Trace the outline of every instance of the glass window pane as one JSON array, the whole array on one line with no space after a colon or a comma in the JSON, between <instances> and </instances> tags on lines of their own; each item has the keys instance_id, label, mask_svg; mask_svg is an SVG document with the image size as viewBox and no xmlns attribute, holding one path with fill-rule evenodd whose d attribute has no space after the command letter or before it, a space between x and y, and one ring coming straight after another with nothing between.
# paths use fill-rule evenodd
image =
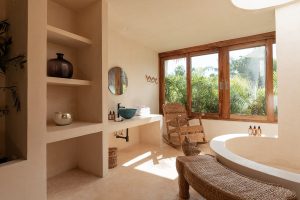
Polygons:
<instances>
[{"instance_id":1,"label":"glass window pane","mask_svg":"<svg viewBox=\"0 0 300 200\"><path fill-rule=\"evenodd\" d=\"M218 80L218 53L214 54L196 56L191 58L192 75L191 79L192 83L191 82L192 90L192 112L211 113L219 113L219 103Z\"/></svg>"},{"instance_id":2,"label":"glass window pane","mask_svg":"<svg viewBox=\"0 0 300 200\"><path fill-rule=\"evenodd\" d=\"M266 102L265 91L266 69L266 50L264 46L260 47L250 48L244 49L231 51L229 52L230 62L230 102L231 114L252 115L266 115Z\"/></svg>"},{"instance_id":3,"label":"glass window pane","mask_svg":"<svg viewBox=\"0 0 300 200\"><path fill-rule=\"evenodd\" d=\"M180 103L186 105L187 99L187 94L186 73L186 58L180 58L178 59L166 60L165 63L165 102L168 103Z\"/></svg>"},{"instance_id":4,"label":"glass window pane","mask_svg":"<svg viewBox=\"0 0 300 200\"><path fill-rule=\"evenodd\" d=\"M274 100L274 111L276 116L278 113L278 86L277 79L278 81L277 72L277 59L276 48L276 44L273 44L273 84Z\"/></svg>"}]
</instances>

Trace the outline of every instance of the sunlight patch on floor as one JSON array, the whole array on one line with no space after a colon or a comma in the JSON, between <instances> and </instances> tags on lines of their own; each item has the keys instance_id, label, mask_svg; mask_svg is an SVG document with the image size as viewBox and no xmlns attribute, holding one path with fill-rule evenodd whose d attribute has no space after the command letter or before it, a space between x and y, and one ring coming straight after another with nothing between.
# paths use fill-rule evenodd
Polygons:
<instances>
[{"instance_id":1,"label":"sunlight patch on floor","mask_svg":"<svg viewBox=\"0 0 300 200\"><path fill-rule=\"evenodd\" d=\"M151 152L150 151L143 154L138 156L131 160L127 162L122 165L124 167L128 167L138 162L151 156Z\"/></svg>"},{"instance_id":2,"label":"sunlight patch on floor","mask_svg":"<svg viewBox=\"0 0 300 200\"><path fill-rule=\"evenodd\" d=\"M135 169L148 173L156 175L162 177L172 180L175 180L178 176L178 174L176 170L176 157L167 158L161 159L159 159L163 157L162 156L161 154L159 157L158 155L159 160L155 160L155 159L147 161L139 165L134 168Z\"/></svg>"}]
</instances>

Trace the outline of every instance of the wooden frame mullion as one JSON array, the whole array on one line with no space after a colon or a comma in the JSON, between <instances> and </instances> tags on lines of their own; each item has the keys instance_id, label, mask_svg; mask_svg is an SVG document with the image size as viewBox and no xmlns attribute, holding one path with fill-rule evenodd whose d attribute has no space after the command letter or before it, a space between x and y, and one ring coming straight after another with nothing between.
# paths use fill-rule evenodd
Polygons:
<instances>
[{"instance_id":1,"label":"wooden frame mullion","mask_svg":"<svg viewBox=\"0 0 300 200\"><path fill-rule=\"evenodd\" d=\"M272 39L268 40L267 39L266 46L266 104L267 120L273 122L275 121L274 104L274 100L273 81L273 46L274 40L270 40Z\"/></svg>"},{"instance_id":2,"label":"wooden frame mullion","mask_svg":"<svg viewBox=\"0 0 300 200\"><path fill-rule=\"evenodd\" d=\"M191 116L192 110L192 89L191 82L192 84L191 75L191 58L189 54L186 57L186 67L187 75L186 79L187 87L187 105L186 105L187 107L188 115Z\"/></svg>"},{"instance_id":3,"label":"wooden frame mullion","mask_svg":"<svg viewBox=\"0 0 300 200\"><path fill-rule=\"evenodd\" d=\"M219 92L221 93L221 118L224 119L229 119L230 117L230 77L229 60L229 56L228 47L222 47L220 50L219 56L220 56L219 63L221 70L221 82L223 86Z\"/></svg>"},{"instance_id":4,"label":"wooden frame mullion","mask_svg":"<svg viewBox=\"0 0 300 200\"><path fill-rule=\"evenodd\" d=\"M162 58L160 58L159 61L159 113L162 114L163 112L162 107L165 101L165 70L164 63L166 59Z\"/></svg>"},{"instance_id":5,"label":"wooden frame mullion","mask_svg":"<svg viewBox=\"0 0 300 200\"><path fill-rule=\"evenodd\" d=\"M187 103L186 107L189 115L199 115L199 113L192 113L192 74L191 57L199 55L203 55L215 52L219 52L219 114L215 113L206 113L202 118L229 120L269 122L276 122L276 117L274 111L273 75L273 44L275 41L275 31L267 33L241 38L217 42L209 44L188 48L165 52L159 54L159 109L162 114L162 106L165 102L165 67L164 65L165 61L178 58L186 58L186 63ZM266 108L267 116L247 116L231 115L230 110L230 70L229 51L254 47L258 47L259 46L266 46Z\"/></svg>"}]
</instances>

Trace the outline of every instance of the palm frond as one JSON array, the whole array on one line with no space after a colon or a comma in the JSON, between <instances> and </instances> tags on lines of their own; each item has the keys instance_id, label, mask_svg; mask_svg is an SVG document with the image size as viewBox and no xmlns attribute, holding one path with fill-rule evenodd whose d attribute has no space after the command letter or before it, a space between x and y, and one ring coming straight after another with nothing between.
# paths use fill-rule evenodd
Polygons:
<instances>
[{"instance_id":1,"label":"palm frond","mask_svg":"<svg viewBox=\"0 0 300 200\"><path fill-rule=\"evenodd\" d=\"M0 90L5 91L9 91L11 94L11 96L13 100L13 106L16 110L17 112L21 111L21 103L20 98L17 91L17 87L15 86L10 86L8 87L0 87Z\"/></svg>"},{"instance_id":2,"label":"palm frond","mask_svg":"<svg viewBox=\"0 0 300 200\"><path fill-rule=\"evenodd\" d=\"M10 24L9 24L7 19L5 20L1 20L0 23L0 35L1 35L7 32L9 28Z\"/></svg>"}]
</instances>

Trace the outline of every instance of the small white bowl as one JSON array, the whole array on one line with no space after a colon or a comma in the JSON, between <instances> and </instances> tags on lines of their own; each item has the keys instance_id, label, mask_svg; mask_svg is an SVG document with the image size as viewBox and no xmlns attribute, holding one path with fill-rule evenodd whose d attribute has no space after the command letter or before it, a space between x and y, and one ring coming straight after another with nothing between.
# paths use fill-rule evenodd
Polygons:
<instances>
[{"instance_id":1,"label":"small white bowl","mask_svg":"<svg viewBox=\"0 0 300 200\"><path fill-rule=\"evenodd\" d=\"M68 125L72 123L72 115L70 113L56 112L55 111L53 119L56 125L61 126L63 126Z\"/></svg>"}]
</instances>

